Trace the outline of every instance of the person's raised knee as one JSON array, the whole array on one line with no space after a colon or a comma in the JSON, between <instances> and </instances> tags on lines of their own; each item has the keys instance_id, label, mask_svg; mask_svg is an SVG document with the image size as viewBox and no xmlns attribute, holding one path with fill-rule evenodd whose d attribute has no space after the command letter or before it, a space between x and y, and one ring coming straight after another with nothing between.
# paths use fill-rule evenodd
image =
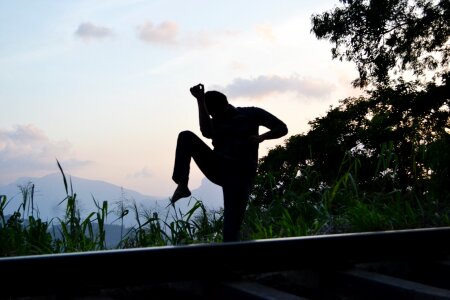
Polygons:
<instances>
[{"instance_id":1,"label":"person's raised knee","mask_svg":"<svg viewBox=\"0 0 450 300\"><path fill-rule=\"evenodd\" d=\"M197 136L192 132L188 130L186 130L181 132L180 132L178 136L178 139L181 140L190 140L195 137Z\"/></svg>"}]
</instances>

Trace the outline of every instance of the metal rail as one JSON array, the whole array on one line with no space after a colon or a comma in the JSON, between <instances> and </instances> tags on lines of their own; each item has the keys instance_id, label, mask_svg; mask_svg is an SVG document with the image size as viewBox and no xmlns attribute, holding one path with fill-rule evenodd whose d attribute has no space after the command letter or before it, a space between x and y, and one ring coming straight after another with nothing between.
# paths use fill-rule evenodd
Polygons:
<instances>
[{"instance_id":1,"label":"metal rail","mask_svg":"<svg viewBox=\"0 0 450 300\"><path fill-rule=\"evenodd\" d=\"M326 235L249 241L234 243L210 244L199 244L183 246L172 246L59 254L0 258L0 297L9 297L39 295L51 293L76 293L86 290L146 285L155 283L200 280L213 281L217 282L239 280L242 275L261 273L299 270L308 268L338 270L360 263L388 261L437 261L446 258L450 252L450 227L407 230Z\"/></svg>"}]
</instances>

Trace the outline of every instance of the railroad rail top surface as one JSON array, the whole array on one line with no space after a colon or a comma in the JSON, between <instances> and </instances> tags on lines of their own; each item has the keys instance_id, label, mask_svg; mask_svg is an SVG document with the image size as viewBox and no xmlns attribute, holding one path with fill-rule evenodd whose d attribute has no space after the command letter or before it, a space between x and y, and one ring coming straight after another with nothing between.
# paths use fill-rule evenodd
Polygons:
<instances>
[{"instance_id":1,"label":"railroad rail top surface","mask_svg":"<svg viewBox=\"0 0 450 300\"><path fill-rule=\"evenodd\" d=\"M126 249L43 255L8 257L0 258L1 288L3 295L12 295L19 294L28 295L35 292L73 287L75 281L78 288L115 287L145 284L151 282L156 282L201 279L232 279L241 275L262 272L285 271L309 268L340 268L357 263L393 260L436 260L444 258L449 254L450 236L450 227L403 230L323 235L248 241L232 243L202 244ZM19 282L22 287L19 291L15 288Z\"/></svg>"}]
</instances>

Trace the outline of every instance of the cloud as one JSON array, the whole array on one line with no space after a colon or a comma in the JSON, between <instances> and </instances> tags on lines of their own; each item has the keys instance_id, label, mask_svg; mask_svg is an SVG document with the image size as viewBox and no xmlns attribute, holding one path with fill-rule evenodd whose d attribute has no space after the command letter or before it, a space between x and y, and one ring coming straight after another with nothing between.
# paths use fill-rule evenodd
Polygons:
<instances>
[{"instance_id":1,"label":"cloud","mask_svg":"<svg viewBox=\"0 0 450 300\"><path fill-rule=\"evenodd\" d=\"M140 39L146 42L151 43L163 45L173 45L177 44L177 38L179 31L178 24L172 21L165 21L155 26L152 22L148 21L144 25L137 28Z\"/></svg>"},{"instance_id":2,"label":"cloud","mask_svg":"<svg viewBox=\"0 0 450 300\"><path fill-rule=\"evenodd\" d=\"M267 24L260 24L256 25L256 32L265 39L266 39L272 42L276 40L276 36L271 25Z\"/></svg>"},{"instance_id":3,"label":"cloud","mask_svg":"<svg viewBox=\"0 0 450 300\"><path fill-rule=\"evenodd\" d=\"M128 178L136 179L141 178L149 178L153 176L153 173L146 167L145 167L140 170L132 174L127 175Z\"/></svg>"},{"instance_id":4,"label":"cloud","mask_svg":"<svg viewBox=\"0 0 450 300\"><path fill-rule=\"evenodd\" d=\"M259 77L249 79L239 78L234 79L231 84L230 84L221 89L228 95L232 97L243 97L253 99L259 99L279 93L295 92L297 96L311 98L322 98L330 94L335 88L333 84L318 79L308 78L302 78L296 75L293 75L289 77L260 75Z\"/></svg>"},{"instance_id":5,"label":"cloud","mask_svg":"<svg viewBox=\"0 0 450 300\"><path fill-rule=\"evenodd\" d=\"M81 38L86 41L103 39L104 38L113 36L113 31L110 29L106 27L97 26L89 22L85 22L80 24L75 32L75 35L80 38Z\"/></svg>"},{"instance_id":6,"label":"cloud","mask_svg":"<svg viewBox=\"0 0 450 300\"><path fill-rule=\"evenodd\" d=\"M42 175L57 171L56 159L60 160L62 166L81 167L91 162L78 160L71 156L71 144L66 141L51 141L42 130L32 125L17 125L11 130L5 130L0 128L0 183L5 183L6 180L14 180L20 176L31 176Z\"/></svg>"},{"instance_id":7,"label":"cloud","mask_svg":"<svg viewBox=\"0 0 450 300\"><path fill-rule=\"evenodd\" d=\"M189 48L206 48L216 44L223 38L232 38L238 36L241 32L228 30L214 31L203 30L191 32L182 31L177 23L172 21L164 21L158 24L155 24L148 20L145 24L137 27L138 37L143 41L150 44L162 46L173 46Z\"/></svg>"}]
</instances>

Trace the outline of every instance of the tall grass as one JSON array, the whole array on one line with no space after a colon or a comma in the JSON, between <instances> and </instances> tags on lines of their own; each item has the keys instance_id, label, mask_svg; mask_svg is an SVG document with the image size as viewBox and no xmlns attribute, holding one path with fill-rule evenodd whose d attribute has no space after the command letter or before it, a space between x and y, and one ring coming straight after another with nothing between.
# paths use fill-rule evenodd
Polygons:
<instances>
[{"instance_id":1,"label":"tall grass","mask_svg":"<svg viewBox=\"0 0 450 300\"><path fill-rule=\"evenodd\" d=\"M34 254L52 253L51 242L52 244L52 238L49 232L49 224L41 220L34 206L34 185L28 184L19 187L22 193L22 202L16 210L10 216L5 216L5 211L10 202L5 195L0 195L0 256L12 256Z\"/></svg>"},{"instance_id":2,"label":"tall grass","mask_svg":"<svg viewBox=\"0 0 450 300\"><path fill-rule=\"evenodd\" d=\"M101 206L94 198L92 198L98 211L89 213L84 219L82 219L78 205L77 194L73 192L73 187L71 179L67 180L66 176L58 160L57 164L63 178L64 187L66 192L66 196L59 204L66 202L65 218L58 218L59 224L59 233L60 238L56 239L55 244L55 252L73 252L95 250L104 250L106 246L105 241L105 232L104 227L108 212L108 202L104 201ZM95 222L98 226L98 232L94 233L93 223Z\"/></svg>"},{"instance_id":3,"label":"tall grass","mask_svg":"<svg viewBox=\"0 0 450 300\"><path fill-rule=\"evenodd\" d=\"M162 218L159 212L138 207L134 201L129 207L122 201L118 202L116 211L109 211L108 201L100 203L92 196L93 201L97 210L89 213L85 216L81 216L77 195L74 189L71 178L66 176L60 163L56 161L61 174L66 195L59 205L65 205L65 216L55 218L48 222L42 222L40 218L36 218L37 210L34 205L34 185L21 186L22 201L16 211L9 216L5 215L6 208L10 202L4 195L0 196L0 256L10 256L34 254L75 252L97 250L106 250L106 232L105 227L109 215L114 212L118 216L113 222L119 221L123 230L121 234L122 238L116 248L126 248L218 242L222 240L222 212L209 211L199 199L190 198L191 208L184 213L173 205ZM134 214L136 225L129 228L124 227L124 219L130 212Z\"/></svg>"},{"instance_id":4,"label":"tall grass","mask_svg":"<svg viewBox=\"0 0 450 300\"><path fill-rule=\"evenodd\" d=\"M243 233L246 239L338 233L433 227L450 226L450 203L444 203L430 193L423 193L419 181L416 186L409 187L406 191L401 189L397 172L397 162L399 158L394 153L392 144L383 145L382 150L372 182L359 182L358 174L362 166L358 158L348 155L342 162L336 179L329 184L324 184L309 166L294 171L287 185L288 187L282 195L275 196L269 207L261 208L250 203L244 222Z\"/></svg>"},{"instance_id":5,"label":"tall grass","mask_svg":"<svg viewBox=\"0 0 450 300\"><path fill-rule=\"evenodd\" d=\"M450 226L450 204L435 199L434 194L418 194L414 186L406 191L400 190L396 173L396 157L390 152L392 148L388 146L383 149L370 189L358 180L358 171L363 167L358 159L350 156L346 157L341 164L338 175L334 181L328 184L321 182L320 177L313 169L307 166L294 170L286 191L275 198L269 206L263 207L257 206L250 201L242 228L243 240L350 232L370 231L438 226ZM22 202L10 216L5 216L5 209L11 202L4 196L0 196L0 256L7 256L97 250L106 250L106 235L105 226L111 213L115 213L116 217L113 223L118 221L123 229L121 242L115 247L121 249L128 248L199 243L214 243L222 241L223 211L212 211L207 209L201 201L192 197L189 201L190 209L185 213L175 206L164 212L142 208L134 202L127 206L122 198L117 204L117 209L111 212L107 201L99 202L92 196L96 209L82 218L78 205L77 195L74 191L71 179L67 178L59 162L56 162L61 173L66 195L59 205L65 205L64 217L52 219L49 223L41 221L34 199L34 185L30 184L20 187ZM124 228L124 217L130 214L134 215L135 225L130 228Z\"/></svg>"},{"instance_id":6,"label":"tall grass","mask_svg":"<svg viewBox=\"0 0 450 300\"><path fill-rule=\"evenodd\" d=\"M172 205L164 217L160 217L161 214L155 211L139 210L134 202L133 209L137 225L131 229L127 236L123 241L123 248L169 245L176 245L198 243L221 242L221 233L223 222L221 212L208 211L202 202L192 197L189 201L195 201L188 211L184 213L179 209Z\"/></svg>"}]
</instances>

